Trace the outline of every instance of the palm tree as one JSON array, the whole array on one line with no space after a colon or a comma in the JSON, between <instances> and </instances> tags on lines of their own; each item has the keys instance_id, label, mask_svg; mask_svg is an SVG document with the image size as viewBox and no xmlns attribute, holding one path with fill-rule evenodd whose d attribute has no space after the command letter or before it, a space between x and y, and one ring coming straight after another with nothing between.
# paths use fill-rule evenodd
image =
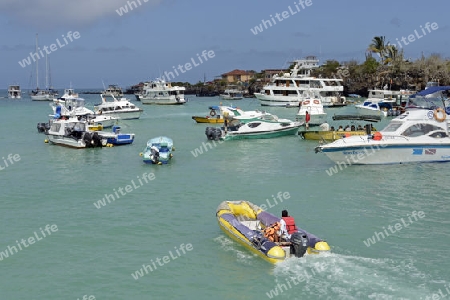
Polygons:
<instances>
[{"instance_id":1,"label":"palm tree","mask_svg":"<svg viewBox=\"0 0 450 300\"><path fill-rule=\"evenodd\" d=\"M379 55L381 64L385 65L386 53L387 49L390 44L389 42L385 43L385 37L383 36L377 36L373 38L372 42L369 46L368 50L369 52L378 54Z\"/></svg>"}]
</instances>

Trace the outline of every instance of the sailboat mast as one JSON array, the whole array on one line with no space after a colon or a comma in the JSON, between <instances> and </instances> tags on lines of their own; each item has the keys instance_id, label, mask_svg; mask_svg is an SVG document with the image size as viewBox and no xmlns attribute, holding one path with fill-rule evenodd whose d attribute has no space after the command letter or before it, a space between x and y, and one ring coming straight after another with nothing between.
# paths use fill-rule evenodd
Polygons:
<instances>
[{"instance_id":1,"label":"sailboat mast","mask_svg":"<svg viewBox=\"0 0 450 300\"><path fill-rule=\"evenodd\" d=\"M46 55L46 89L49 89L49 85L48 74L49 70L48 67L48 63L47 52Z\"/></svg>"},{"instance_id":2,"label":"sailboat mast","mask_svg":"<svg viewBox=\"0 0 450 300\"><path fill-rule=\"evenodd\" d=\"M38 59L36 59L36 87L38 90L39 86L38 71ZM38 34L36 34L36 53L38 53Z\"/></svg>"}]
</instances>

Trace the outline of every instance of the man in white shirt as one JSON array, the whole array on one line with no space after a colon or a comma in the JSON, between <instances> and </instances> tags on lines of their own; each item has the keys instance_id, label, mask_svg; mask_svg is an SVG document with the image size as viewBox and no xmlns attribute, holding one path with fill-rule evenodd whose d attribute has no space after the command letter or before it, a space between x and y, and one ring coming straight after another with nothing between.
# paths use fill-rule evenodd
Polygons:
<instances>
[{"instance_id":1,"label":"man in white shirt","mask_svg":"<svg viewBox=\"0 0 450 300\"><path fill-rule=\"evenodd\" d=\"M279 233L280 238L286 241L289 241L291 237L291 234L297 231L298 229L295 224L295 222L294 218L290 217L287 210L283 210L282 213L282 217L280 221L280 229L278 233ZM289 224L286 223L287 220Z\"/></svg>"}]
</instances>

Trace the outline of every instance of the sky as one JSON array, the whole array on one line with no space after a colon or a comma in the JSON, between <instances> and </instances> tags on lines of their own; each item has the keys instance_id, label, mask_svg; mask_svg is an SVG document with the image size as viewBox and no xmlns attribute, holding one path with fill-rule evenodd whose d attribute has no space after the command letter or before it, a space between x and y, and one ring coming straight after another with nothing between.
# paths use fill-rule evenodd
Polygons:
<instances>
[{"instance_id":1,"label":"sky","mask_svg":"<svg viewBox=\"0 0 450 300\"><path fill-rule=\"evenodd\" d=\"M321 64L330 59L341 62L353 60L364 62L366 50L374 36L385 36L387 41L403 48L406 58L415 59L435 53L441 54L442 58L450 58L450 20L448 10L450 6L448 0L379 0L375 1L359 0L274 0L217 1L195 0L189 1L164 0L0 0L0 50L1 56L0 89L5 89L11 84L20 84L23 90L36 88L35 59L39 67L39 87L45 87L45 53L50 66L51 85L59 89L71 87L76 89L99 88L109 84L117 84L123 88L143 81L152 80L165 74L173 81L196 83L205 79L209 81L224 73L237 69L260 71L264 69L287 68L292 60L311 55L316 56ZM41 53L31 57L36 51L36 33ZM408 41L408 35L415 35L413 42ZM30 65L23 63L28 58ZM401 41L404 36L406 43Z\"/></svg>"}]
</instances>

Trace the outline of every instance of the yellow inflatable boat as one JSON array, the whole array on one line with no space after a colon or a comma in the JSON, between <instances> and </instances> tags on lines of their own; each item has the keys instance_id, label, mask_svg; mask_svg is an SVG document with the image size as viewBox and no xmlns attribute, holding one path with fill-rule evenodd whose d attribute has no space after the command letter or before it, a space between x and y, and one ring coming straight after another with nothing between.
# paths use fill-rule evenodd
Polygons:
<instances>
[{"instance_id":1,"label":"yellow inflatable boat","mask_svg":"<svg viewBox=\"0 0 450 300\"><path fill-rule=\"evenodd\" d=\"M263 210L258 206L248 201L224 201L217 208L216 214L220 228L230 237L254 253L260 256L267 261L274 263L282 261L291 256L302 257L305 253L312 254L331 251L327 242L302 229L298 229L298 232L293 232L289 241L274 242L263 233L280 221L280 218L268 212Z\"/></svg>"}]
</instances>

